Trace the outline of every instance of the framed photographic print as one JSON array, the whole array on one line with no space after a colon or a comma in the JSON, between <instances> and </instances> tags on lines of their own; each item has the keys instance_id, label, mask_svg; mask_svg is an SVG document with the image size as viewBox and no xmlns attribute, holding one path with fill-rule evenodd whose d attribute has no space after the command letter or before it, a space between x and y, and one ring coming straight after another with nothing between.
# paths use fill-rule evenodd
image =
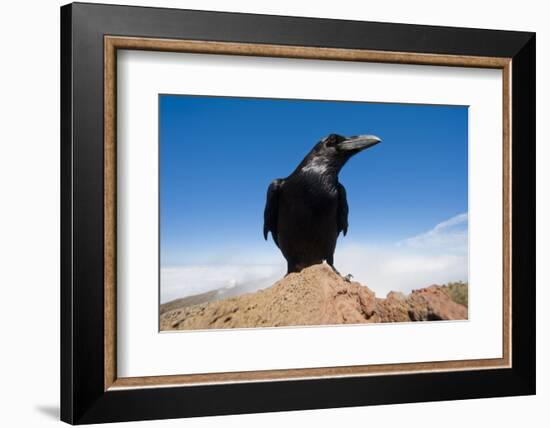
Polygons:
<instances>
[{"instance_id":1,"label":"framed photographic print","mask_svg":"<svg viewBox=\"0 0 550 428\"><path fill-rule=\"evenodd\" d=\"M535 37L533 33L75 3L61 8L61 189L62 193L61 372L61 418L75 424L535 394Z\"/></svg>"}]
</instances>

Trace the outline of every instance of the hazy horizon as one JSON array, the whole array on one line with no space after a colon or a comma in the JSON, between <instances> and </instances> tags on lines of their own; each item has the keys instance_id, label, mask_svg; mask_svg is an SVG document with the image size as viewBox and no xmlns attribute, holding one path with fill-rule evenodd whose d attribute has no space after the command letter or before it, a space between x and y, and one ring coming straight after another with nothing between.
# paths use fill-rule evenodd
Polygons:
<instances>
[{"instance_id":1,"label":"hazy horizon","mask_svg":"<svg viewBox=\"0 0 550 428\"><path fill-rule=\"evenodd\" d=\"M389 291L400 291L407 294L413 290L435 284L441 285L458 281L468 282L468 250L467 213L462 213L436 225L431 229L420 234L391 244L368 245L340 240L335 253L335 266L343 275L352 274L354 280L366 285L380 297L385 297ZM228 290L240 287L243 292L250 292L270 286L286 274L286 262L280 254L267 254L239 255L244 259L229 257L224 261L220 259L211 263L174 266L162 266L161 271L161 303L214 290Z\"/></svg>"}]
</instances>

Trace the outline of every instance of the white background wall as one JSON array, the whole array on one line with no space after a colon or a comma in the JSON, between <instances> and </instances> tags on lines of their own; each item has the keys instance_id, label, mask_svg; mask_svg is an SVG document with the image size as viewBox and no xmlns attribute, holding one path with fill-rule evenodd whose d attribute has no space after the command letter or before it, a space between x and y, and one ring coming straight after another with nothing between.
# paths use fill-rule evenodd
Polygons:
<instances>
[{"instance_id":1,"label":"white background wall","mask_svg":"<svg viewBox=\"0 0 550 428\"><path fill-rule=\"evenodd\" d=\"M0 7L1 55L0 78L0 324L0 418L3 426L41 427L58 424L59 388L59 54L59 7L63 2L55 0L32 1L4 2ZM537 123L537 179L537 241L538 396L507 398L294 412L150 422L140 424L144 426L230 427L329 426L395 426L422 427L436 425L448 428L491 424L498 427L543 426L549 422L544 406L550 404L550 370L544 362L549 360L549 312L546 303L550 295L547 288L550 278L548 241L550 237L550 228L544 220L550 218L550 168L549 126L549 74L550 30L545 2L532 0L514 1L503 0L486 2L467 0L450 3L437 0L359 2L355 0L300 2L295 0L247 1L241 0L147 1L125 1L130 4L302 16L537 31Z\"/></svg>"}]
</instances>

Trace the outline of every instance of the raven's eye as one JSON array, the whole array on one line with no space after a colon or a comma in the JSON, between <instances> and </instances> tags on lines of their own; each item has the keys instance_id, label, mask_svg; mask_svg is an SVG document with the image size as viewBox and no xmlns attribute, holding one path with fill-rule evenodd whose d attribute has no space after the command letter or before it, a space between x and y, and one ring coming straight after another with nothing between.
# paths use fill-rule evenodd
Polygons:
<instances>
[{"instance_id":1,"label":"raven's eye","mask_svg":"<svg viewBox=\"0 0 550 428\"><path fill-rule=\"evenodd\" d=\"M331 134L331 135L327 137L326 142L326 146L329 147L335 146L337 142L337 139L335 135L333 134Z\"/></svg>"}]
</instances>

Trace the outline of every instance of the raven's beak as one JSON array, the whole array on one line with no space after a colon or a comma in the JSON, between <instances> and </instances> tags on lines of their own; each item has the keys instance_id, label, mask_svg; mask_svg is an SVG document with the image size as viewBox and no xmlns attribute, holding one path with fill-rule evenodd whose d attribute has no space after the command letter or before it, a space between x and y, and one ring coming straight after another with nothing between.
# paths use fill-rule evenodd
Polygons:
<instances>
[{"instance_id":1,"label":"raven's beak","mask_svg":"<svg viewBox=\"0 0 550 428\"><path fill-rule=\"evenodd\" d=\"M375 145L381 142L380 138L374 135L361 135L357 136L350 137L338 144L338 148L342 150L349 151L360 151L366 149Z\"/></svg>"}]
</instances>

